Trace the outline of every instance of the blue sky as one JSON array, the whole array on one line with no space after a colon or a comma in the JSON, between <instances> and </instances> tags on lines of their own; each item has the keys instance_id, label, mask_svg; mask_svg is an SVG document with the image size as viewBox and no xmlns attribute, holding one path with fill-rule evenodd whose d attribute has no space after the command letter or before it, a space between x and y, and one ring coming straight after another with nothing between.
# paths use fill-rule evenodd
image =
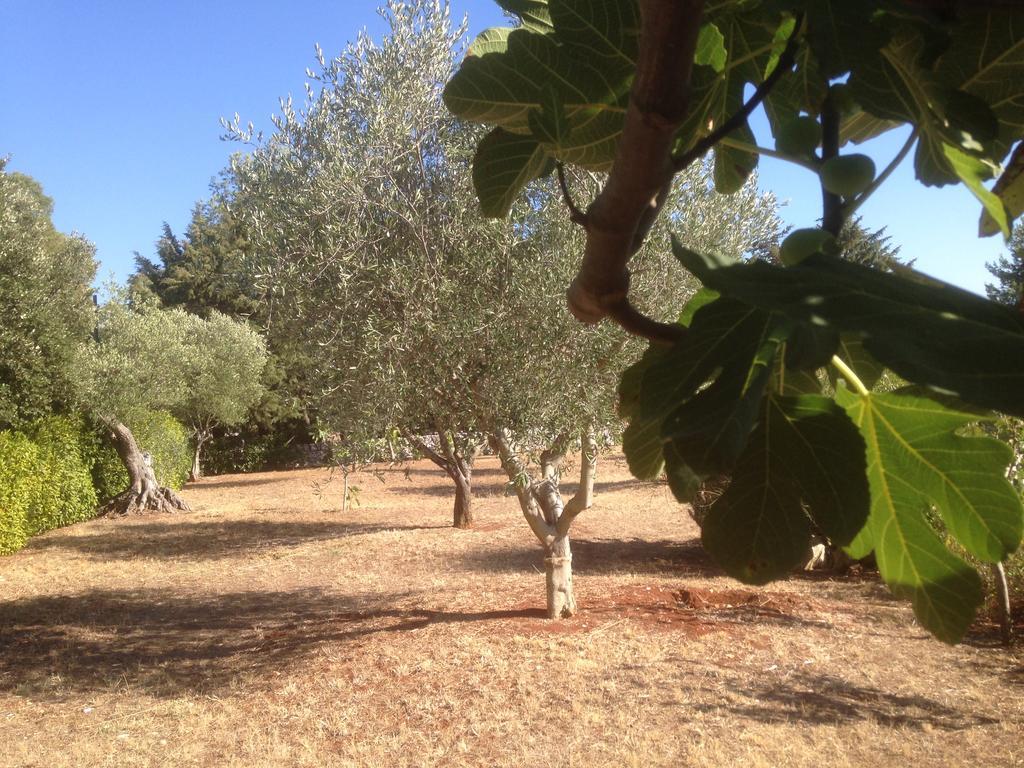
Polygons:
<instances>
[{"instance_id":1,"label":"blue sky","mask_svg":"<svg viewBox=\"0 0 1024 768\"><path fill-rule=\"evenodd\" d=\"M365 26L375 35L384 29L376 13L377 0L309 0L289 12L269 0L143 3L120 0L1 0L0 13L0 155L12 155L9 168L35 176L55 202L55 221L61 231L80 231L97 245L101 279L112 273L121 280L131 271L133 250L151 256L164 220L176 231L185 229L194 203L207 195L208 184L239 146L220 140L219 118L235 114L266 129L282 95L302 96L306 66L314 66L313 45L318 42L328 55L336 53ZM885 226L906 257L916 258L918 269L980 293L989 277L984 265L1005 251L1000 239L977 239L978 205L965 189L925 189L913 180L909 159L861 211L869 228ZM802 169L765 158L761 168L761 185L787 202L782 215L793 226L812 226L821 212L817 179ZM453 0L453 15L468 14L473 33L502 22L501 12L490 0ZM871 151L882 166L900 148L901 136L882 137ZM766 143L763 119L754 128Z\"/></svg>"}]
</instances>

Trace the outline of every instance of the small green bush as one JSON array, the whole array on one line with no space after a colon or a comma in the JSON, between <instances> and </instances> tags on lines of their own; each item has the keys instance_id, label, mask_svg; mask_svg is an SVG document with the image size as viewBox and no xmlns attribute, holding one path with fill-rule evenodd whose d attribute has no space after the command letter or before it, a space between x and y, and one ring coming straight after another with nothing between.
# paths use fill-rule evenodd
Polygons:
<instances>
[{"instance_id":1,"label":"small green bush","mask_svg":"<svg viewBox=\"0 0 1024 768\"><path fill-rule=\"evenodd\" d=\"M176 490L182 487L191 469L192 453L187 433L184 427L167 412L155 411L136 416L127 423L141 451L151 453L156 479L163 485ZM129 485L128 474L114 448L108 432L103 426L97 426L90 448L93 483L100 501L106 501L124 491Z\"/></svg>"},{"instance_id":2,"label":"small green bush","mask_svg":"<svg viewBox=\"0 0 1024 768\"><path fill-rule=\"evenodd\" d=\"M209 475L258 472L310 465L309 445L314 442L308 426L302 419L284 419L268 426L248 425L214 430L214 439L203 448L203 473Z\"/></svg>"},{"instance_id":3,"label":"small green bush","mask_svg":"<svg viewBox=\"0 0 1024 768\"><path fill-rule=\"evenodd\" d=\"M28 431L39 452L43 467L44 489L27 513L27 531L30 536L55 528L93 518L97 505L97 496L93 487L88 455L85 444L85 424L82 418L50 416L33 423Z\"/></svg>"},{"instance_id":4,"label":"small green bush","mask_svg":"<svg viewBox=\"0 0 1024 768\"><path fill-rule=\"evenodd\" d=\"M42 494L44 479L44 469L39 450L26 436L17 432L0 432L0 555L10 554L22 548L28 540L27 520L33 501Z\"/></svg>"}]
</instances>

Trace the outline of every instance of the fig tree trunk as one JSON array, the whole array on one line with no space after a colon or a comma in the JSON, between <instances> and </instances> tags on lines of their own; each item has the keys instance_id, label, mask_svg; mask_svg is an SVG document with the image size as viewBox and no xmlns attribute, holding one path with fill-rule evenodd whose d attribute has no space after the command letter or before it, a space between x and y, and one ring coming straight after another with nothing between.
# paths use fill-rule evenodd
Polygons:
<instances>
[{"instance_id":1,"label":"fig tree trunk","mask_svg":"<svg viewBox=\"0 0 1024 768\"><path fill-rule=\"evenodd\" d=\"M133 435L127 426L117 421L108 424L115 448L129 476L129 487L102 506L98 516L117 516L150 512L165 512L190 511L189 507L173 490L159 485L148 455L141 451Z\"/></svg>"}]
</instances>

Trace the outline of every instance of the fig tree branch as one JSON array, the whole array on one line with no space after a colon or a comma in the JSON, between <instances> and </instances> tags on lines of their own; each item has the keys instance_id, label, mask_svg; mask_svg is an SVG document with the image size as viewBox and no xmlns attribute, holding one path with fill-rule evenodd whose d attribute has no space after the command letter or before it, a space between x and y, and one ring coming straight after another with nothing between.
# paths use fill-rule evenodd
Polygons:
<instances>
[{"instance_id":1,"label":"fig tree branch","mask_svg":"<svg viewBox=\"0 0 1024 768\"><path fill-rule=\"evenodd\" d=\"M580 270L569 288L568 301L572 313L583 322L595 323L609 316L632 323L639 314L628 302L629 278L627 263L637 248L637 234L645 235L656 217L674 172L671 154L675 134L688 114L691 70L703 11L703 0L640 0L641 26L637 68L622 135L606 185L586 211L587 244ZM659 329L666 325L649 319L637 326Z\"/></svg>"},{"instance_id":2,"label":"fig tree branch","mask_svg":"<svg viewBox=\"0 0 1024 768\"><path fill-rule=\"evenodd\" d=\"M797 16L793 30L775 68L757 87L755 91L740 109L705 137L697 142L693 147L675 160L675 171L682 171L712 148L724 138L743 125L752 113L767 97L778 81L792 70L796 63L795 59L803 24L803 14Z\"/></svg>"}]
</instances>

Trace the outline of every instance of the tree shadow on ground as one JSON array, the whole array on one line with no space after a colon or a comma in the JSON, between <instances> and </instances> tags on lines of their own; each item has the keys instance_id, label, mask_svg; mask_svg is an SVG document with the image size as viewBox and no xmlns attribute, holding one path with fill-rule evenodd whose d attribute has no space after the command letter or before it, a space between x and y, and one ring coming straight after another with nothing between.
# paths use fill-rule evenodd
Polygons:
<instances>
[{"instance_id":1,"label":"tree shadow on ground","mask_svg":"<svg viewBox=\"0 0 1024 768\"><path fill-rule=\"evenodd\" d=\"M386 595L375 605L317 589L281 592L252 591L212 595L192 595L170 590L99 590L76 595L43 596L0 603L0 691L45 698L57 679L62 690L103 690L123 684L155 696L176 696L186 691L211 693L249 677L257 678L302 662L324 644L351 641L374 634L405 632L440 623L456 623L544 617L541 609L467 612L378 607L395 604L402 596Z\"/></svg>"},{"instance_id":2,"label":"tree shadow on ground","mask_svg":"<svg viewBox=\"0 0 1024 768\"><path fill-rule=\"evenodd\" d=\"M242 489L282 483L282 478L278 476L265 477L258 474L251 475L232 475L204 477L197 481L187 483L184 487L185 491L205 489Z\"/></svg>"},{"instance_id":3,"label":"tree shadow on ground","mask_svg":"<svg viewBox=\"0 0 1024 768\"><path fill-rule=\"evenodd\" d=\"M594 574L630 572L637 573L670 573L674 575L712 577L725 575L723 571L709 558L697 538L685 541L671 540L649 541L635 538L623 539L581 539L572 540L573 569L576 574ZM465 569L495 573L535 572L542 562L543 554L539 546L510 546L494 547L462 553L461 562Z\"/></svg>"},{"instance_id":4,"label":"tree shadow on ground","mask_svg":"<svg viewBox=\"0 0 1024 768\"><path fill-rule=\"evenodd\" d=\"M448 482L445 474L441 469L413 468L407 469L394 468L382 470L386 486L398 489L406 489L425 495L454 496L454 486ZM517 505L507 475L503 470L492 468L479 468L473 470L473 491L475 495L506 495ZM594 489L599 504L601 494L612 492L642 489L655 489L665 486L662 481L643 481L631 478L620 480L595 482ZM575 494L579 486L578 482L567 477L563 476L559 489L566 499ZM430 484L424 485L416 482L413 476L425 476L437 478L441 484Z\"/></svg>"},{"instance_id":5,"label":"tree shadow on ground","mask_svg":"<svg viewBox=\"0 0 1024 768\"><path fill-rule=\"evenodd\" d=\"M997 723L996 719L968 710L951 707L920 695L903 695L865 686L859 686L834 676L798 672L781 681L767 683L758 687L740 684L738 680L726 681L716 691L728 690L729 694L718 704L699 704L696 708L705 711L727 711L731 715L765 723L796 722L814 725L835 725L857 721L871 721L891 728L932 729L956 731L978 726Z\"/></svg>"},{"instance_id":6,"label":"tree shadow on ground","mask_svg":"<svg viewBox=\"0 0 1024 768\"><path fill-rule=\"evenodd\" d=\"M172 523L131 523L121 526L105 526L88 535L76 535L66 532L31 540L27 551L54 550L71 550L101 560L141 557L163 559L214 559L249 556L258 551L301 546L308 543L345 539L390 531L412 531L450 528L450 525L410 525L383 523L337 522L281 522L249 520L186 522L177 517Z\"/></svg>"},{"instance_id":7,"label":"tree shadow on ground","mask_svg":"<svg viewBox=\"0 0 1024 768\"><path fill-rule=\"evenodd\" d=\"M438 467L404 467L400 465L383 469L382 472L387 475L409 476L418 475L423 475L441 477L445 477L444 471ZM482 477L499 479L503 481L507 481L507 475L501 468L491 467L484 467L474 466L473 471L473 475L474 479Z\"/></svg>"}]
</instances>

